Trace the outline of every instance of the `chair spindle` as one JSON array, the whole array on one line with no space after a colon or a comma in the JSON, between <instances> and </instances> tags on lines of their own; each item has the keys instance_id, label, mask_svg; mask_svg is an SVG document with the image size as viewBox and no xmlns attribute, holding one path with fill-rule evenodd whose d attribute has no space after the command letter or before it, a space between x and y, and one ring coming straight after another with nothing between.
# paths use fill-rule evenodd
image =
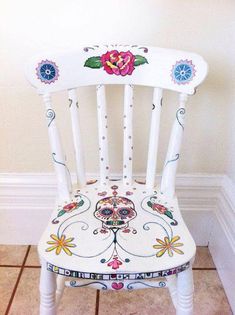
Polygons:
<instances>
[{"instance_id":1,"label":"chair spindle","mask_svg":"<svg viewBox=\"0 0 235 315\"><path fill-rule=\"evenodd\" d=\"M74 146L76 163L77 183L79 187L83 187L86 183L85 171L84 162L83 149L80 125L78 114L78 104L76 92L76 89L72 89L68 91L69 101L69 105L71 117L72 129Z\"/></svg>"},{"instance_id":2,"label":"chair spindle","mask_svg":"<svg viewBox=\"0 0 235 315\"><path fill-rule=\"evenodd\" d=\"M180 92L179 99L179 107L176 112L176 117L172 129L170 138L164 167L163 172L161 184L161 191L170 197L173 197L175 192L175 179L180 153L182 138L184 129L185 111L186 113L185 106L188 96L189 95Z\"/></svg>"},{"instance_id":3,"label":"chair spindle","mask_svg":"<svg viewBox=\"0 0 235 315\"><path fill-rule=\"evenodd\" d=\"M155 184L156 168L157 163L158 145L159 134L160 120L161 115L162 99L162 89L160 88L154 88L153 98L151 123L149 140L148 159L147 163L146 182L146 186L149 188L153 188Z\"/></svg>"},{"instance_id":4,"label":"chair spindle","mask_svg":"<svg viewBox=\"0 0 235 315\"><path fill-rule=\"evenodd\" d=\"M131 85L125 85L124 92L124 129L123 150L123 181L124 185L131 185L132 181L132 170L133 148L133 130L132 126L133 116L133 86Z\"/></svg>"},{"instance_id":5,"label":"chair spindle","mask_svg":"<svg viewBox=\"0 0 235 315\"><path fill-rule=\"evenodd\" d=\"M107 185L109 180L109 161L108 148L108 144L107 127L108 129L107 120L106 99L105 90L105 86L103 85L99 85L96 87L97 95L97 103L98 125L98 129L99 145L99 149L100 171L100 181L101 185Z\"/></svg>"},{"instance_id":6,"label":"chair spindle","mask_svg":"<svg viewBox=\"0 0 235 315\"><path fill-rule=\"evenodd\" d=\"M48 123L48 130L52 157L54 165L57 178L58 188L58 196L63 200L61 201L67 200L67 202L70 198L71 179L69 173L68 169L66 165L61 142L58 130L56 126L55 120L56 114L52 107L50 94L43 94L43 100L46 107L46 115Z\"/></svg>"}]
</instances>

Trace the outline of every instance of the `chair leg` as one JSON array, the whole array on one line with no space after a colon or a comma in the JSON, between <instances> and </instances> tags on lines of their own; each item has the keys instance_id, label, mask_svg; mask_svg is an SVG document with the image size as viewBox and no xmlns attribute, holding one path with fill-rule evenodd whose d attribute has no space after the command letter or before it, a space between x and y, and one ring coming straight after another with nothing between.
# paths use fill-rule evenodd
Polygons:
<instances>
[{"instance_id":1,"label":"chair leg","mask_svg":"<svg viewBox=\"0 0 235 315\"><path fill-rule=\"evenodd\" d=\"M59 303L62 297L64 291L65 285L65 278L64 276L58 275L56 281L57 286L56 291L56 305L58 306Z\"/></svg>"},{"instance_id":2,"label":"chair leg","mask_svg":"<svg viewBox=\"0 0 235 315\"><path fill-rule=\"evenodd\" d=\"M177 306L177 279L176 275L171 275L173 276L168 276L167 278L167 282L170 295L175 308L176 310Z\"/></svg>"},{"instance_id":3,"label":"chair leg","mask_svg":"<svg viewBox=\"0 0 235 315\"><path fill-rule=\"evenodd\" d=\"M47 270L47 267L46 262L41 260L41 266L40 287L40 315L56 315L55 291L56 289L56 275L53 273Z\"/></svg>"},{"instance_id":4,"label":"chair leg","mask_svg":"<svg viewBox=\"0 0 235 315\"><path fill-rule=\"evenodd\" d=\"M194 290L193 279L192 267L191 267L186 270L177 274L177 310L176 314L179 315L192 315L193 313L193 294Z\"/></svg>"}]
</instances>

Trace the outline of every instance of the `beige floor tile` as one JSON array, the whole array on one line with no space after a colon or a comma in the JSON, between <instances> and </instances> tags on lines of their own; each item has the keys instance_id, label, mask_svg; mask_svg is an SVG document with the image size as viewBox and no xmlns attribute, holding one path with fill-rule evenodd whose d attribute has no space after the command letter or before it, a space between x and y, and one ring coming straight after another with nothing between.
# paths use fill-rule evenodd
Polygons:
<instances>
[{"instance_id":1,"label":"beige floor tile","mask_svg":"<svg viewBox=\"0 0 235 315\"><path fill-rule=\"evenodd\" d=\"M38 286L39 276L40 270L36 269L30 269L28 268L23 271L12 305L9 314L12 315L17 315L21 314L28 315L34 315L39 314L39 295Z\"/></svg>"},{"instance_id":2,"label":"beige floor tile","mask_svg":"<svg viewBox=\"0 0 235 315\"><path fill-rule=\"evenodd\" d=\"M8 305L11 295L12 292L14 288L18 275L20 271L20 268L14 268L0 267L0 314L5 314L6 309Z\"/></svg>"},{"instance_id":3,"label":"beige floor tile","mask_svg":"<svg viewBox=\"0 0 235 315\"><path fill-rule=\"evenodd\" d=\"M195 261L193 265L193 268L215 268L215 266L210 253L208 247L202 246L198 246L197 249L196 254Z\"/></svg>"},{"instance_id":4,"label":"beige floor tile","mask_svg":"<svg viewBox=\"0 0 235 315\"><path fill-rule=\"evenodd\" d=\"M218 275L217 271L212 270L206 271L198 271L194 271L195 295L195 301L194 299L195 310L194 314L207 315L233 315L231 310L221 282Z\"/></svg>"},{"instance_id":5,"label":"beige floor tile","mask_svg":"<svg viewBox=\"0 0 235 315\"><path fill-rule=\"evenodd\" d=\"M10 245L0 245L0 265L21 265L23 262L28 246Z\"/></svg>"},{"instance_id":6,"label":"beige floor tile","mask_svg":"<svg viewBox=\"0 0 235 315\"><path fill-rule=\"evenodd\" d=\"M175 314L167 289L148 289L144 290L139 290L132 292L102 292L100 298L100 302L99 315L109 315L111 310L112 315L148 315L153 314L158 315L168 315ZM213 270L207 271L194 271L195 288L194 311L194 315L232 315L232 313L219 278L217 272Z\"/></svg>"},{"instance_id":7,"label":"beige floor tile","mask_svg":"<svg viewBox=\"0 0 235 315\"><path fill-rule=\"evenodd\" d=\"M11 309L9 315L38 315L39 313L39 289L38 291L40 270L33 268L35 269L26 268L23 272L15 297L13 301ZM96 291L91 289L67 289L66 289L58 310L58 315L72 315L79 314L94 315L95 313Z\"/></svg>"},{"instance_id":8,"label":"beige floor tile","mask_svg":"<svg viewBox=\"0 0 235 315\"><path fill-rule=\"evenodd\" d=\"M154 315L160 314L163 315L175 315L175 311L173 306L167 289L147 289L143 290L138 290L131 292L124 292L126 291L119 292L115 292L111 291L107 292L102 292L100 296L99 315L106 315L110 314L115 315Z\"/></svg>"},{"instance_id":9,"label":"beige floor tile","mask_svg":"<svg viewBox=\"0 0 235 315\"><path fill-rule=\"evenodd\" d=\"M73 315L77 314L78 315L93 315L95 314L96 300L96 290L92 289L84 288L86 289L79 288L81 289L75 288L66 288L61 302L59 306L58 313L58 315Z\"/></svg>"},{"instance_id":10,"label":"beige floor tile","mask_svg":"<svg viewBox=\"0 0 235 315\"><path fill-rule=\"evenodd\" d=\"M30 249L29 254L26 261L26 266L40 266L40 264L37 250L37 246L32 245Z\"/></svg>"}]
</instances>

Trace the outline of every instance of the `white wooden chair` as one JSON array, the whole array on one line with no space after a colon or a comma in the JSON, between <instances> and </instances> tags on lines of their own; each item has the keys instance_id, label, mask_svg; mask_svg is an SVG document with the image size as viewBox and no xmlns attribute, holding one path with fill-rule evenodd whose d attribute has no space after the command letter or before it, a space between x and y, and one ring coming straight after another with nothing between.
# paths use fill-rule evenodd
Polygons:
<instances>
[{"instance_id":1,"label":"white wooden chair","mask_svg":"<svg viewBox=\"0 0 235 315\"><path fill-rule=\"evenodd\" d=\"M29 81L43 97L45 105L51 151L58 183L58 202L50 221L40 241L38 248L42 267L41 271L40 290L41 298L40 315L56 315L56 306L62 295L64 286L74 287L92 287L102 290L130 290L144 288L155 288L168 287L177 313L181 315L193 314L193 286L192 265L196 249L195 244L182 218L175 193L175 177L180 154L181 141L184 129L185 105L188 95L194 94L196 88L203 80L207 73L207 63L197 54L174 50L133 45L105 45L87 47L75 52L52 54L43 54L32 59L26 70ZM76 87L96 85L97 99L99 154L100 175L98 181L86 182L81 136L78 116L79 110L76 92ZM146 178L144 183L134 181L132 172L133 146L132 115L133 111L133 85L153 86L153 97L152 108ZM124 126L123 173L122 180L111 181L109 175L108 137L105 88L109 84L124 84ZM51 93L68 89L68 95L77 171L76 188L73 190L56 124L56 114L52 107ZM159 127L162 104L162 89L179 92L179 103L171 133L160 185L156 185L155 180Z\"/></svg>"}]
</instances>

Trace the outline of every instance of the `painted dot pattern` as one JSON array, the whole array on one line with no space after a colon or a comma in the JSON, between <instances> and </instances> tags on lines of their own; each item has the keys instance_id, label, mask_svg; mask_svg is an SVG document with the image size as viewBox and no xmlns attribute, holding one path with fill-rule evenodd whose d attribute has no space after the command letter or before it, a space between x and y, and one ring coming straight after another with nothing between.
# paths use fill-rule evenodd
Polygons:
<instances>
[{"instance_id":1,"label":"painted dot pattern","mask_svg":"<svg viewBox=\"0 0 235 315\"><path fill-rule=\"evenodd\" d=\"M132 128L133 106L133 89L132 85L127 85L129 86L125 86L124 112L123 116L124 122L124 155L123 172L123 176L124 184L126 185L130 185L132 178L132 150L133 146L132 139Z\"/></svg>"},{"instance_id":2,"label":"painted dot pattern","mask_svg":"<svg viewBox=\"0 0 235 315\"><path fill-rule=\"evenodd\" d=\"M97 103L98 125L98 129L99 145L100 167L100 172L101 182L103 185L107 185L109 178L109 166L108 168L109 163L108 150L107 131L108 127L107 120L106 103L105 96L105 89L103 85L100 85L97 89Z\"/></svg>"}]
</instances>

